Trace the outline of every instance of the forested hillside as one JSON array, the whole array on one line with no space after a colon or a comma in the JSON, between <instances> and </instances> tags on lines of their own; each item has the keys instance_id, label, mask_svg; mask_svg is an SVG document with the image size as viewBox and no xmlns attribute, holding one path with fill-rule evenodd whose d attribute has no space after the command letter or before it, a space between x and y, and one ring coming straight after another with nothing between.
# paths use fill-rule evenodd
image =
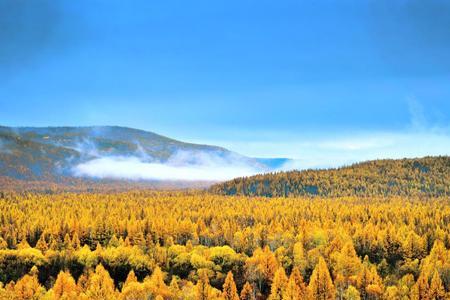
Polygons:
<instances>
[{"instance_id":1,"label":"forested hillside","mask_svg":"<svg viewBox=\"0 0 450 300\"><path fill-rule=\"evenodd\" d=\"M325 170L310 170L272 173L236 179L212 186L211 191L218 194L277 197L296 196L325 196L329 197L340 196L387 196L391 195L404 196L450 196L450 156L428 157L417 159L385 160L378 160L365 162L342 168Z\"/></svg>"},{"instance_id":2,"label":"forested hillside","mask_svg":"<svg viewBox=\"0 0 450 300\"><path fill-rule=\"evenodd\" d=\"M70 190L73 185L81 186L91 184L96 185L99 181L113 179L125 181L129 179L136 181L142 178L123 178L111 177L106 171L101 178L88 176L75 171L78 165L104 158L110 158L116 162L125 159L134 159L140 163L171 164L178 167L214 163L226 167L235 164L257 170L266 171L273 170L280 167L288 159L262 159L247 157L220 147L182 142L151 132L130 128L114 126L72 127L8 127L0 126L0 189L10 189L16 186L25 186L35 190L33 182L39 182L38 186L45 186L45 189L51 189L56 185ZM166 182L162 184L157 183L158 178L145 180L154 182L146 186L153 187L167 186ZM17 185L6 184L9 181L16 181ZM178 184L182 186L189 186L186 182ZM191 187L199 186L194 181ZM96 182L89 182L93 178Z\"/></svg>"},{"instance_id":3,"label":"forested hillside","mask_svg":"<svg viewBox=\"0 0 450 300\"><path fill-rule=\"evenodd\" d=\"M83 127L0 127L0 175L21 180L36 180L54 182L62 182L68 178L72 177L71 168L78 163L88 161L97 157L112 156L138 156L147 161L164 161L178 151L203 151L217 153L217 155L226 155L229 151L219 147L186 143L175 140L150 132L129 128L113 126Z\"/></svg>"},{"instance_id":4,"label":"forested hillside","mask_svg":"<svg viewBox=\"0 0 450 300\"><path fill-rule=\"evenodd\" d=\"M369 199L343 198L332 200L321 198L254 198L217 196L205 193L155 192L129 192L117 194L57 194L53 195L0 193L0 299L210 299L241 300L260 299L344 299L348 300L373 299L400 300L447 299L450 295L450 201L446 198L436 198L430 201L412 198L373 198Z\"/></svg>"}]
</instances>

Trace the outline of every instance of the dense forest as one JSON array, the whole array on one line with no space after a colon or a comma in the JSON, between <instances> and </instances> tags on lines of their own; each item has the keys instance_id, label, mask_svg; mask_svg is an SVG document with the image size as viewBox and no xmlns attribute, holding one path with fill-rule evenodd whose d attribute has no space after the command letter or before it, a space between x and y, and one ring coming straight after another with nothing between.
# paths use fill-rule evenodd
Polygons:
<instances>
[{"instance_id":1,"label":"dense forest","mask_svg":"<svg viewBox=\"0 0 450 300\"><path fill-rule=\"evenodd\" d=\"M450 156L428 157L417 159L387 160L380 160L370 161L336 169L281 172L239 178L212 186L211 191L218 194L229 195L261 196L272 197L301 196L321 196L325 197L348 196L390 196L428 196L437 197L450 195Z\"/></svg>"},{"instance_id":2,"label":"dense forest","mask_svg":"<svg viewBox=\"0 0 450 300\"><path fill-rule=\"evenodd\" d=\"M123 192L134 190L181 190L206 189L213 184L209 181L171 181L167 180L163 181L127 180L120 180L106 179L100 180L70 177L62 178L57 182L44 179L38 180L22 180L0 175L0 191L7 192L26 192L51 194L65 192L81 193L86 192L92 193L96 192L100 193Z\"/></svg>"},{"instance_id":3,"label":"dense forest","mask_svg":"<svg viewBox=\"0 0 450 300\"><path fill-rule=\"evenodd\" d=\"M131 191L122 193L70 193L44 194L0 192L0 299L274 299L450 299L450 200L446 198L423 199L412 197L376 197L368 198L346 197L335 199L317 198L257 198L220 196L202 192L159 192Z\"/></svg>"}]
</instances>

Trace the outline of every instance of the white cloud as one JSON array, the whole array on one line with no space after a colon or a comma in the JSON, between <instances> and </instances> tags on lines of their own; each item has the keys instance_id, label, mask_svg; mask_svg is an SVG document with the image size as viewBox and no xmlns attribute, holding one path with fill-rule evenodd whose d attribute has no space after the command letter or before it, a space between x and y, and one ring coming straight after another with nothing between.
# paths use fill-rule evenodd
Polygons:
<instances>
[{"instance_id":1,"label":"white cloud","mask_svg":"<svg viewBox=\"0 0 450 300\"><path fill-rule=\"evenodd\" d=\"M450 155L450 127L446 127L441 124L434 124L426 118L423 105L413 97L407 99L410 116L410 123L404 130L390 131L354 131L349 133L339 132L312 132L293 134L285 132L253 132L250 138L240 141L201 141L201 143L219 145L250 157L264 157L269 158L280 157L293 159L283 165L280 170L320 168L333 168L368 160L409 158L440 155ZM100 157L74 167L74 172L79 176L88 176L102 178L148 179L163 180L207 180L216 181L251 175L267 171L253 161L236 154L230 154L225 156L215 153L198 151L192 152L177 152L165 163L154 162L144 155L144 151L139 147L134 157ZM93 146L88 144L78 148L92 154L97 154Z\"/></svg>"},{"instance_id":2,"label":"white cloud","mask_svg":"<svg viewBox=\"0 0 450 300\"><path fill-rule=\"evenodd\" d=\"M284 137L282 140L262 141L222 143L217 143L247 156L260 157L282 157L294 159L283 166L281 170L338 167L362 161L388 158L392 159L442 155L450 155L450 132L443 128L434 127L421 130L409 130L393 132L373 131L346 133L319 133L315 135L293 135L288 138Z\"/></svg>"},{"instance_id":3,"label":"white cloud","mask_svg":"<svg viewBox=\"0 0 450 300\"><path fill-rule=\"evenodd\" d=\"M140 180L169 180L192 181L221 181L243 176L247 176L259 173L263 171L259 166L248 161L237 155L221 155L199 151L192 152L180 151L173 155L167 162L163 163L147 162L136 156L128 157L121 157L115 156L101 157L79 164L72 169L73 173L77 176L84 176L98 178L102 178Z\"/></svg>"},{"instance_id":4,"label":"white cloud","mask_svg":"<svg viewBox=\"0 0 450 300\"><path fill-rule=\"evenodd\" d=\"M282 166L279 170L283 170L338 167L367 160L390 158L391 159L421 157L431 155L450 155L450 135L445 131L432 130L417 132L413 131L405 132L367 132L350 135L336 135L332 137L300 138L293 138L289 141L277 142L263 142L233 143L232 149L250 156L263 157L285 157L293 159ZM165 162L161 163L146 159L142 154L129 157L111 156L98 157L73 167L73 171L76 176L85 176L99 178L142 180L220 181L243 176L248 176L268 171L254 162L236 154L222 155L200 151L191 152L181 151L176 153Z\"/></svg>"},{"instance_id":5,"label":"white cloud","mask_svg":"<svg viewBox=\"0 0 450 300\"><path fill-rule=\"evenodd\" d=\"M407 100L410 117L411 126L413 130L419 131L423 130L427 128L427 122L423 106L422 105L417 99L413 97L408 97Z\"/></svg>"},{"instance_id":6,"label":"white cloud","mask_svg":"<svg viewBox=\"0 0 450 300\"><path fill-rule=\"evenodd\" d=\"M356 138L354 137L343 137L321 141L317 142L317 147L320 148L330 150L334 150L355 151L368 149L381 148L387 147L395 144L395 139L386 135L380 136L376 135L372 136L368 136Z\"/></svg>"},{"instance_id":7,"label":"white cloud","mask_svg":"<svg viewBox=\"0 0 450 300\"><path fill-rule=\"evenodd\" d=\"M96 157L100 156L100 155L95 144L91 140L87 139L83 139L83 140L76 143L72 148L81 154L87 156Z\"/></svg>"},{"instance_id":8,"label":"white cloud","mask_svg":"<svg viewBox=\"0 0 450 300\"><path fill-rule=\"evenodd\" d=\"M295 154L296 159L286 164L282 169L295 169L324 168L337 167L368 160L381 159L392 159L411 158L427 156L450 155L450 135L443 132L423 132L419 133L415 132L393 133L373 132L350 137L333 138L332 140L326 140L307 143L299 144Z\"/></svg>"},{"instance_id":9,"label":"white cloud","mask_svg":"<svg viewBox=\"0 0 450 300\"><path fill-rule=\"evenodd\" d=\"M408 97L406 102L410 117L410 122L403 130L381 131L361 131L354 130L350 132L302 132L297 134L281 133L270 133L265 134L266 141L236 142L223 142L218 144L248 156L261 157L278 157L293 158L281 168L282 170L338 167L362 161L378 159L390 159L411 158L427 156L450 155L450 126L436 122L436 117L432 114L428 114L428 120L424 105L414 97Z\"/></svg>"}]
</instances>

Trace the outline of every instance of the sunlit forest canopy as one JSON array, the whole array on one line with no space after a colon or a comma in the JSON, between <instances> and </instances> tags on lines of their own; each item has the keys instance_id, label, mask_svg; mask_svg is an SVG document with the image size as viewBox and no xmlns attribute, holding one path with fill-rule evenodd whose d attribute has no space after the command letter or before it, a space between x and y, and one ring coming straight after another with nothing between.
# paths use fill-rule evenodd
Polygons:
<instances>
[{"instance_id":1,"label":"sunlit forest canopy","mask_svg":"<svg viewBox=\"0 0 450 300\"><path fill-rule=\"evenodd\" d=\"M277 197L292 196L379 196L431 196L436 197L450 195L450 157L446 156L439 157L428 157L417 159L387 160L380 160L370 161L336 169L296 171L272 173L234 179L230 181L212 186L211 191L218 194Z\"/></svg>"},{"instance_id":2,"label":"sunlit forest canopy","mask_svg":"<svg viewBox=\"0 0 450 300\"><path fill-rule=\"evenodd\" d=\"M450 201L446 198L425 199L394 197L375 197L363 199L348 197L335 199L319 198L256 198L219 196L201 192L157 192L131 191L126 193L92 194L63 193L51 195L24 193L2 193L0 200L0 299L240 299L325 299L447 299L450 289Z\"/></svg>"}]
</instances>

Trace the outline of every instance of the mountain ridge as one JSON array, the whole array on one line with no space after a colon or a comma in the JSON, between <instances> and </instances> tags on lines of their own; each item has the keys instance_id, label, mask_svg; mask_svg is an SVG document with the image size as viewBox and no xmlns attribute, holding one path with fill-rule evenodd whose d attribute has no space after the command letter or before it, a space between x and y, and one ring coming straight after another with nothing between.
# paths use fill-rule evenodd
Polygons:
<instances>
[{"instance_id":1,"label":"mountain ridge","mask_svg":"<svg viewBox=\"0 0 450 300\"><path fill-rule=\"evenodd\" d=\"M231 195L275 197L316 196L329 197L362 196L450 196L450 156L428 156L421 158L384 159L361 162L348 166L330 169L277 172L237 178L211 186L210 191L217 194Z\"/></svg>"},{"instance_id":2,"label":"mountain ridge","mask_svg":"<svg viewBox=\"0 0 450 300\"><path fill-rule=\"evenodd\" d=\"M34 127L28 126L14 127L0 126L0 176L9 177L20 180L61 182L74 177L73 166L106 157L117 157L121 158L134 157L143 163L165 164L175 158L183 160L178 164L195 165L199 156L231 163L235 161L265 171L273 169L270 159L260 159L245 156L218 146L190 143L177 140L149 131L127 127L115 126L66 126ZM273 165L279 164L279 159L273 159ZM181 152L182 158L176 157Z\"/></svg>"}]
</instances>

